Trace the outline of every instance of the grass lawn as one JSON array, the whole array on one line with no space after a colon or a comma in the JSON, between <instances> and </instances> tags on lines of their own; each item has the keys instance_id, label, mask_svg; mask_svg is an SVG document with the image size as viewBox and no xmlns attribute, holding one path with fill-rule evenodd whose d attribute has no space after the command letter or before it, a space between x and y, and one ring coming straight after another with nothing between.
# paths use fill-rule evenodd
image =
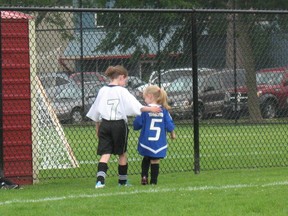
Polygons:
<instances>
[{"instance_id":1,"label":"grass lawn","mask_svg":"<svg viewBox=\"0 0 288 216\"><path fill-rule=\"evenodd\" d=\"M157 186L143 186L139 184L139 175L131 175L129 178L133 186L129 187L117 187L117 177L108 177L106 181L106 187L102 189L94 189L95 180L94 178L51 180L42 182L32 186L25 186L19 190L2 190L0 200L0 215L26 216L67 215L136 215L187 215L242 215L272 215L283 216L288 214L288 206L287 191L288 181L287 168L266 168L264 169L246 169L232 170L204 171L196 175L191 172L184 172L168 174L160 174L159 178L159 182Z\"/></svg>"},{"instance_id":2,"label":"grass lawn","mask_svg":"<svg viewBox=\"0 0 288 216\"><path fill-rule=\"evenodd\" d=\"M95 189L95 175L97 164L99 158L96 154L97 142L94 125L64 126L65 134L73 152L79 163L79 167L68 169L52 169L40 170L39 178L40 183L24 187L20 190L2 190L0 198L0 215L8 216L69 215L134 215L206 215L232 216L277 215L288 215L288 205L287 192L288 180L287 169L288 163L287 124L259 124L255 125L243 124L236 125L230 124L200 124L199 142L200 148L200 174L193 174L194 152L194 137L192 124L176 124L177 140L169 140L169 147L167 157L161 161L159 181L158 186L141 186L139 177L141 158L137 152L137 140L140 132L130 131L128 148L129 179L133 187L118 187L117 180L117 157L112 157L109 164L109 169L105 189ZM58 149L52 148L52 156Z\"/></svg>"},{"instance_id":3,"label":"grass lawn","mask_svg":"<svg viewBox=\"0 0 288 216\"><path fill-rule=\"evenodd\" d=\"M251 168L270 167L288 167L288 147L287 143L288 137L288 124L259 124L255 125L243 124L236 125L218 124L201 124L199 135L200 157L200 167L201 171L214 170ZM80 166L74 169L64 169L40 170L39 180L46 179L68 177L74 178L81 177L94 177L99 157L96 152L98 141L95 134L95 125L65 126L65 133L69 143ZM188 124L180 124L176 121L176 130L177 138L173 140L168 139L169 146L167 156L161 163L161 172L165 174L182 171L191 171L194 167L194 140L193 127ZM131 127L128 144L128 152L129 174L138 174L140 171L141 157L137 151L137 142L139 135L139 131L134 131ZM112 157L109 164L109 176L117 176L117 157ZM52 149L51 159L57 149ZM51 149L51 146L46 147Z\"/></svg>"}]
</instances>

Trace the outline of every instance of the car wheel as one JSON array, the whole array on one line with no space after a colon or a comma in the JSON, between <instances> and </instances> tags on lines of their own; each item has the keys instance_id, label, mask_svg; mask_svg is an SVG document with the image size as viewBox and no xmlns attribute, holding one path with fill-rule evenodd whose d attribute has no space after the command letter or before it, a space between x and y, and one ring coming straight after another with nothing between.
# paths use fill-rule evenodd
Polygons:
<instances>
[{"instance_id":1,"label":"car wheel","mask_svg":"<svg viewBox=\"0 0 288 216\"><path fill-rule=\"evenodd\" d=\"M203 120L205 118L204 113L204 109L203 105L202 105L198 107L198 118L199 120Z\"/></svg>"},{"instance_id":2,"label":"car wheel","mask_svg":"<svg viewBox=\"0 0 288 216\"><path fill-rule=\"evenodd\" d=\"M262 113L262 117L265 118L269 119L271 118L275 118L276 116L276 106L274 102L270 101L266 102L263 106Z\"/></svg>"},{"instance_id":3,"label":"car wheel","mask_svg":"<svg viewBox=\"0 0 288 216\"><path fill-rule=\"evenodd\" d=\"M74 109L71 114L71 123L81 123L83 120L83 116L82 112L80 108L76 108L78 109Z\"/></svg>"}]
</instances>

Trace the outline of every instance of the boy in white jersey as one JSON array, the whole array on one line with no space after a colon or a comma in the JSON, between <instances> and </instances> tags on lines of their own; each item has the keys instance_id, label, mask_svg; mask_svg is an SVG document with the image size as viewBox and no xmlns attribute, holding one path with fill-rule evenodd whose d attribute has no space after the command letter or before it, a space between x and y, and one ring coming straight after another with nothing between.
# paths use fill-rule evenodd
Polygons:
<instances>
[{"instance_id":1,"label":"boy in white jersey","mask_svg":"<svg viewBox=\"0 0 288 216\"><path fill-rule=\"evenodd\" d=\"M96 122L96 132L99 139L97 154L101 156L97 168L97 179L95 188L103 188L105 185L105 178L107 173L109 160L112 154L119 156L119 163L118 167L119 179L118 181L119 185L127 185L127 179L128 167L126 151L127 151L128 130L127 121L127 116L139 115L143 112L161 112L161 107L153 107L143 106L124 86L126 85L128 77L128 71L122 66L119 65L115 66L111 66L105 71L105 75L111 79L109 85L102 87L99 92L95 101L88 112L86 116Z\"/></svg>"},{"instance_id":2,"label":"boy in white jersey","mask_svg":"<svg viewBox=\"0 0 288 216\"><path fill-rule=\"evenodd\" d=\"M139 154L143 156L143 159L141 165L142 170L141 175L141 184L145 185L148 184L148 176L149 168L151 168L151 175L150 184L156 185L158 180L160 161L160 159L165 157L167 151L168 145L166 136L166 132L170 132L171 139L175 139L176 137L174 130L175 126L173 121L168 111L169 107L167 103L167 96L166 92L162 89L155 85L151 85L146 88L143 95L146 103L152 107L161 107L163 110L159 113L142 113L141 116L137 116L133 122L134 130L141 130L138 145L138 150Z\"/></svg>"}]
</instances>

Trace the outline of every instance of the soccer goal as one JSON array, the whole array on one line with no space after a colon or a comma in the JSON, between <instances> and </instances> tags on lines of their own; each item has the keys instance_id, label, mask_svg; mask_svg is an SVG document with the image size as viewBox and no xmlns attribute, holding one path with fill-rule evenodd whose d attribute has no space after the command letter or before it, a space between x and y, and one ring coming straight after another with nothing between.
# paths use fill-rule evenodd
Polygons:
<instances>
[{"instance_id":1,"label":"soccer goal","mask_svg":"<svg viewBox=\"0 0 288 216\"><path fill-rule=\"evenodd\" d=\"M59 169L74 168L79 166L76 157L75 157L72 149L69 144L64 132L63 128L58 119L52 107L49 99L46 94L41 82L37 76L35 76L34 84L33 88L36 88L31 92L34 92L32 107L32 126L33 128L32 132L33 146L33 161L34 166L33 170L50 169Z\"/></svg>"}]
</instances>

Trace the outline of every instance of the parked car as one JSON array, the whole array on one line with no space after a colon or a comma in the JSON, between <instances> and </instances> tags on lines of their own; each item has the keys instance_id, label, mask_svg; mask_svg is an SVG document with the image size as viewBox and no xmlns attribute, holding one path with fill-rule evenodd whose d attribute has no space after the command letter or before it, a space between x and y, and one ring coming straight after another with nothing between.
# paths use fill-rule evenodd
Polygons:
<instances>
[{"instance_id":1,"label":"parked car","mask_svg":"<svg viewBox=\"0 0 288 216\"><path fill-rule=\"evenodd\" d=\"M38 76L44 89L45 90L48 97L51 98L55 97L58 94L64 89L72 85L77 85L75 81L72 79L70 79L68 75L64 73L55 73L45 72L47 73L42 73Z\"/></svg>"},{"instance_id":2,"label":"parked car","mask_svg":"<svg viewBox=\"0 0 288 216\"><path fill-rule=\"evenodd\" d=\"M138 87L138 90L143 91L147 86L152 85L159 85L164 88L166 89L173 81L180 77L185 76L192 76L192 68L173 68L175 69L161 70L160 71L160 80L159 77L159 72L157 71L153 71L150 76L149 79L148 83L144 85ZM201 72L211 72L216 71L215 69L207 68L199 68L198 71Z\"/></svg>"},{"instance_id":3,"label":"parked car","mask_svg":"<svg viewBox=\"0 0 288 216\"><path fill-rule=\"evenodd\" d=\"M233 74L231 70L224 70L218 71L209 71L203 72L198 74L198 107L199 119L208 118L206 117L214 116L217 114L221 114L223 108L225 93L227 88L231 87L235 84L229 80L229 76L231 79ZM169 101L169 105L172 107L171 114L174 118L178 118L182 119L187 118L192 118L193 114L193 79L192 75L188 76L184 76L180 77L172 82L166 89L168 95Z\"/></svg>"},{"instance_id":4,"label":"parked car","mask_svg":"<svg viewBox=\"0 0 288 216\"><path fill-rule=\"evenodd\" d=\"M143 98L143 92L142 92L136 88L132 88L128 86L126 86L126 87L131 94L142 104L143 104L144 106L145 102Z\"/></svg>"},{"instance_id":5,"label":"parked car","mask_svg":"<svg viewBox=\"0 0 288 216\"><path fill-rule=\"evenodd\" d=\"M273 118L282 113L288 111L288 67L282 67L280 68L273 68L263 69L257 72L256 71L256 75L257 95L259 100L260 110L263 118ZM248 108L248 90L245 84L235 89L228 89L226 93L223 110L223 116L227 119L236 119L245 116L249 115Z\"/></svg>"},{"instance_id":6,"label":"parked car","mask_svg":"<svg viewBox=\"0 0 288 216\"><path fill-rule=\"evenodd\" d=\"M134 88L138 88L138 87L146 84L146 82L142 80L138 77L134 76L128 76L128 81L127 86L128 86L134 89Z\"/></svg>"},{"instance_id":7,"label":"parked car","mask_svg":"<svg viewBox=\"0 0 288 216\"><path fill-rule=\"evenodd\" d=\"M73 82L73 80L69 79L69 77L66 73L62 72L42 72L41 74L40 72L38 76L42 84L45 89L48 88L55 86L64 85Z\"/></svg>"},{"instance_id":8,"label":"parked car","mask_svg":"<svg viewBox=\"0 0 288 216\"><path fill-rule=\"evenodd\" d=\"M108 82L108 78L105 76L97 72L83 72L83 82L86 84L99 83L101 86L101 83L106 83ZM79 85L81 85L82 79L82 74L81 72L77 72L72 74L71 73L70 78L73 80Z\"/></svg>"},{"instance_id":9,"label":"parked car","mask_svg":"<svg viewBox=\"0 0 288 216\"><path fill-rule=\"evenodd\" d=\"M85 117L87 113L93 103L94 102L101 87L102 86L94 85L85 85L84 92L84 105L83 107L82 94L82 90L79 86L71 84L71 85L66 87L66 88L61 90L56 96L52 98L51 103L52 101L52 106L57 116L60 121L67 121L73 123L79 123L85 120L84 115Z\"/></svg>"},{"instance_id":10,"label":"parked car","mask_svg":"<svg viewBox=\"0 0 288 216\"><path fill-rule=\"evenodd\" d=\"M160 86L164 88L167 88L170 84L172 82L176 79L182 76L188 76L192 74L192 68L173 68L175 69L164 70L160 70L160 80L159 77L159 72L157 71L153 71L150 76L149 78L148 85L155 84Z\"/></svg>"}]
</instances>

